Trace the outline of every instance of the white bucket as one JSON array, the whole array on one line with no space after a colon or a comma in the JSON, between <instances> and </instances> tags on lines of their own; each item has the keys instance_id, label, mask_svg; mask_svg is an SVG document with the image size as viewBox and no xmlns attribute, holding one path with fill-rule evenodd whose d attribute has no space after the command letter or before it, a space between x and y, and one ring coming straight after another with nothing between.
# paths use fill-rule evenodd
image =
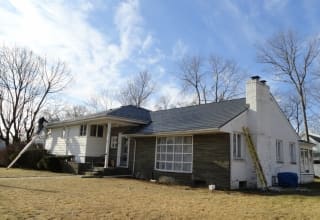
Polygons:
<instances>
[{"instance_id":1,"label":"white bucket","mask_svg":"<svg viewBox=\"0 0 320 220\"><path fill-rule=\"evenodd\" d=\"M208 186L209 190L211 191L215 190L215 185L213 184L209 185Z\"/></svg>"}]
</instances>

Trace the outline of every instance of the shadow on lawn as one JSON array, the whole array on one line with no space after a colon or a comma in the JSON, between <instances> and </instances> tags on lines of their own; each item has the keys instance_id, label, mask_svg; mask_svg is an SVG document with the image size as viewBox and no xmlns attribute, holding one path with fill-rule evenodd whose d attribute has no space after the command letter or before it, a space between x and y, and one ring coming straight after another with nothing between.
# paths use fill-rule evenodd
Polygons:
<instances>
[{"instance_id":1,"label":"shadow on lawn","mask_svg":"<svg viewBox=\"0 0 320 220\"><path fill-rule=\"evenodd\" d=\"M54 193L58 193L58 191L50 190L37 189L33 188L23 187L13 186L0 184L0 187L12 188L16 189L29 190L27 191L41 192Z\"/></svg>"},{"instance_id":2,"label":"shadow on lawn","mask_svg":"<svg viewBox=\"0 0 320 220\"><path fill-rule=\"evenodd\" d=\"M271 191L251 190L242 190L239 192L246 194L258 195L269 196L277 196L288 195L307 196L311 196L309 197L316 196L320 196L320 181L318 180L312 183L301 185L296 189L294 188L283 188L279 191Z\"/></svg>"}]
</instances>

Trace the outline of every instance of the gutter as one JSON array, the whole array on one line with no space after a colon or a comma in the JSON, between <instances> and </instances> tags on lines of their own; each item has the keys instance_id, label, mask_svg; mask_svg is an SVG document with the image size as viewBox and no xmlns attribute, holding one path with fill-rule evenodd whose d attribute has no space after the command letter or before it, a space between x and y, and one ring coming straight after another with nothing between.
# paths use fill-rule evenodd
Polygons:
<instances>
[{"instance_id":1,"label":"gutter","mask_svg":"<svg viewBox=\"0 0 320 220\"><path fill-rule=\"evenodd\" d=\"M126 134L127 136L132 137L145 137L158 136L175 135L185 135L196 134L213 133L218 133L222 132L223 133L227 133L222 131L218 128L210 128L208 129L197 129L193 130L177 131L159 132L147 134L137 134L139 133L133 134Z\"/></svg>"},{"instance_id":2,"label":"gutter","mask_svg":"<svg viewBox=\"0 0 320 220\"><path fill-rule=\"evenodd\" d=\"M97 117L85 118L77 119L65 121L53 122L48 124L47 127L48 128L52 128L61 127L65 125L75 125L81 123L94 121L101 120L110 120L124 122L138 124L148 124L149 122L142 121L133 119L129 119L121 117L107 116L100 117L102 116L95 116Z\"/></svg>"}]
</instances>

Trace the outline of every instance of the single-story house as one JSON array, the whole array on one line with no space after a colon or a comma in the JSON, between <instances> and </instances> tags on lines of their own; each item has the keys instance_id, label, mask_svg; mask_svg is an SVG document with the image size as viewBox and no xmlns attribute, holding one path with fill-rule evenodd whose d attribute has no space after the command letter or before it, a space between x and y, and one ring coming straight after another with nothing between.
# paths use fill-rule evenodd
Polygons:
<instances>
[{"instance_id":1,"label":"single-story house","mask_svg":"<svg viewBox=\"0 0 320 220\"><path fill-rule=\"evenodd\" d=\"M300 183L309 183L313 181L316 174L315 175L316 170L314 165L313 162L313 147L316 145L311 142L308 142L304 140L299 140L300 152Z\"/></svg>"},{"instance_id":2,"label":"single-story house","mask_svg":"<svg viewBox=\"0 0 320 220\"><path fill-rule=\"evenodd\" d=\"M310 142L314 144L313 151L313 159L315 163L320 163L320 135L318 134L310 133L309 136Z\"/></svg>"},{"instance_id":3,"label":"single-story house","mask_svg":"<svg viewBox=\"0 0 320 220\"><path fill-rule=\"evenodd\" d=\"M278 172L293 172L298 174L300 182L299 151L299 137L281 110L275 99L270 92L269 86L257 76L251 78L246 85L246 97L237 99L165 110L154 111L129 105L99 113L77 118L77 119L48 123L48 134L45 147L52 153L59 155L74 155L76 163L94 163L99 162L104 164L105 169L113 169L119 167L128 170L134 177L146 179L158 179L162 177L169 177L179 183L190 184L197 182L203 182L207 184L214 184L218 187L235 189L243 187L259 187L259 183L251 157L247 149L247 144L243 132L243 127L249 128L251 137L255 147L268 186L276 184Z\"/></svg>"},{"instance_id":4,"label":"single-story house","mask_svg":"<svg viewBox=\"0 0 320 220\"><path fill-rule=\"evenodd\" d=\"M314 172L315 176L320 177L320 136L319 134L311 133L309 134L310 142L314 144L312 151L313 160L314 166Z\"/></svg>"}]
</instances>

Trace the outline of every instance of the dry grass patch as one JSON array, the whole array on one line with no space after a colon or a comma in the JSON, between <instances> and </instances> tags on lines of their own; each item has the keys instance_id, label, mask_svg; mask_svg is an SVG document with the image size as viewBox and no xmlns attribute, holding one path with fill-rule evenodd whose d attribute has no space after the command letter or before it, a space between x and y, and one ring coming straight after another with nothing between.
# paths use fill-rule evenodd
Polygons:
<instances>
[{"instance_id":1,"label":"dry grass patch","mask_svg":"<svg viewBox=\"0 0 320 220\"><path fill-rule=\"evenodd\" d=\"M0 168L0 178L6 178L25 177L47 177L62 176L66 176L71 174L60 173L56 173L48 171L29 170L27 169L12 168L8 169L4 168Z\"/></svg>"},{"instance_id":2,"label":"dry grass patch","mask_svg":"<svg viewBox=\"0 0 320 220\"><path fill-rule=\"evenodd\" d=\"M22 218L41 219L319 219L320 211L319 207L320 197L314 194L304 195L291 195L265 194L217 191L211 193L206 189L194 189L183 186L168 186L130 179L105 178L101 179L85 179L75 176L66 178L55 178L25 179L21 178L13 179L0 179L0 216L5 219L18 219Z\"/></svg>"}]
</instances>

